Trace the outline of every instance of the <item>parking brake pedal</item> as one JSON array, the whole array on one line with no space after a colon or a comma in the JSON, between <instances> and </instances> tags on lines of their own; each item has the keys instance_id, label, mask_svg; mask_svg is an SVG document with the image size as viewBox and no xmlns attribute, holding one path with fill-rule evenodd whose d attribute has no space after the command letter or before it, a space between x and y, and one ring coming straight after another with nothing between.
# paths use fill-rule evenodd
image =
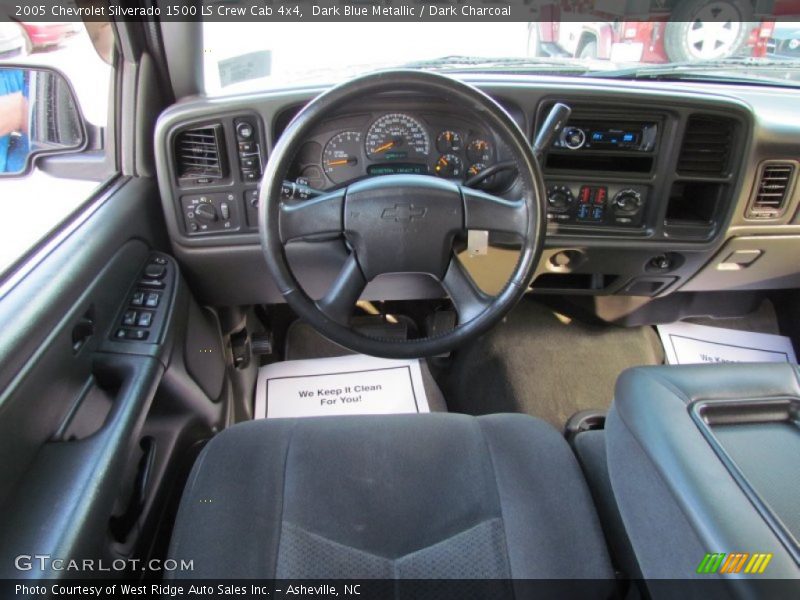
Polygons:
<instances>
[{"instance_id":1,"label":"parking brake pedal","mask_svg":"<svg viewBox=\"0 0 800 600\"><path fill-rule=\"evenodd\" d=\"M251 337L251 347L253 355L268 355L273 353L273 339L272 332L268 331L266 332L254 333Z\"/></svg>"}]
</instances>

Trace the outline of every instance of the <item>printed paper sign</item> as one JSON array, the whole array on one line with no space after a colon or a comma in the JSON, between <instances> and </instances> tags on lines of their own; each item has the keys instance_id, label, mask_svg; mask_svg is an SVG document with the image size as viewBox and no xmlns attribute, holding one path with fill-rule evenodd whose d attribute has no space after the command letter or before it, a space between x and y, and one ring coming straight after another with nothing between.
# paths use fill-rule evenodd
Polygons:
<instances>
[{"instance_id":1,"label":"printed paper sign","mask_svg":"<svg viewBox=\"0 0 800 600\"><path fill-rule=\"evenodd\" d=\"M796 363L796 359L790 338L783 336L750 332L678 322L657 327L669 364L727 363L740 362L785 362Z\"/></svg>"},{"instance_id":2,"label":"printed paper sign","mask_svg":"<svg viewBox=\"0 0 800 600\"><path fill-rule=\"evenodd\" d=\"M387 360L358 355L343 357L280 362L262 367L259 371L256 393L256 405L255 418L281 418L344 415L416 413L429 412L418 360Z\"/></svg>"},{"instance_id":3,"label":"printed paper sign","mask_svg":"<svg viewBox=\"0 0 800 600\"><path fill-rule=\"evenodd\" d=\"M271 50L263 50L248 53L219 61L218 66L220 81L222 87L245 81L269 76L271 68Z\"/></svg>"}]
</instances>

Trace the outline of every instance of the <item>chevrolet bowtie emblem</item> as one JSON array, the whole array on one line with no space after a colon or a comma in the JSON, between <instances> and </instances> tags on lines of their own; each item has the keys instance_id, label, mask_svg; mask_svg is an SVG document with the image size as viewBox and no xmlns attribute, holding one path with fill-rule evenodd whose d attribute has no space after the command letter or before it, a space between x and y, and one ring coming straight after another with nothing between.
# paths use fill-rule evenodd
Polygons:
<instances>
[{"instance_id":1,"label":"chevrolet bowtie emblem","mask_svg":"<svg viewBox=\"0 0 800 600\"><path fill-rule=\"evenodd\" d=\"M415 219L421 219L427 214L427 208L421 207L416 207L412 204L396 204L393 208L385 208L380 218L388 220L393 220L397 222L409 222Z\"/></svg>"}]
</instances>

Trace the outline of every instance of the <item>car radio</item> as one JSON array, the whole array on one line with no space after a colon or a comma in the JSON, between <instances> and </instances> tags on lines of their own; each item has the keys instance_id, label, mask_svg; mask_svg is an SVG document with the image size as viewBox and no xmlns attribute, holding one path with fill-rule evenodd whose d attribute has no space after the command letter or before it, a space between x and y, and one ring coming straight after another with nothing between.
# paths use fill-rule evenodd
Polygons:
<instances>
[{"instance_id":1,"label":"car radio","mask_svg":"<svg viewBox=\"0 0 800 600\"><path fill-rule=\"evenodd\" d=\"M658 130L658 124L654 122L572 121L567 123L553 143L551 148L570 150L613 150L633 152L650 152L655 148Z\"/></svg>"}]
</instances>

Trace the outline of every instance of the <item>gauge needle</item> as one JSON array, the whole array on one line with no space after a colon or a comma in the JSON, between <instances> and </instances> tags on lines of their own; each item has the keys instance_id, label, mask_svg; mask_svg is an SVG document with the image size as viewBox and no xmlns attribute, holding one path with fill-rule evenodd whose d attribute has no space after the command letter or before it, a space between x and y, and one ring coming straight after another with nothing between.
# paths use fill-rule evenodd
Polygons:
<instances>
[{"instance_id":1,"label":"gauge needle","mask_svg":"<svg viewBox=\"0 0 800 600\"><path fill-rule=\"evenodd\" d=\"M393 141L385 144L377 148L372 152L375 154L380 153L389 149L394 146L395 142Z\"/></svg>"},{"instance_id":2,"label":"gauge needle","mask_svg":"<svg viewBox=\"0 0 800 600\"><path fill-rule=\"evenodd\" d=\"M328 166L343 166L348 164L352 161L349 157L344 159L340 159L327 162Z\"/></svg>"},{"instance_id":3,"label":"gauge needle","mask_svg":"<svg viewBox=\"0 0 800 600\"><path fill-rule=\"evenodd\" d=\"M438 162L435 168L437 172L448 165L448 161L443 157L441 157Z\"/></svg>"}]
</instances>

